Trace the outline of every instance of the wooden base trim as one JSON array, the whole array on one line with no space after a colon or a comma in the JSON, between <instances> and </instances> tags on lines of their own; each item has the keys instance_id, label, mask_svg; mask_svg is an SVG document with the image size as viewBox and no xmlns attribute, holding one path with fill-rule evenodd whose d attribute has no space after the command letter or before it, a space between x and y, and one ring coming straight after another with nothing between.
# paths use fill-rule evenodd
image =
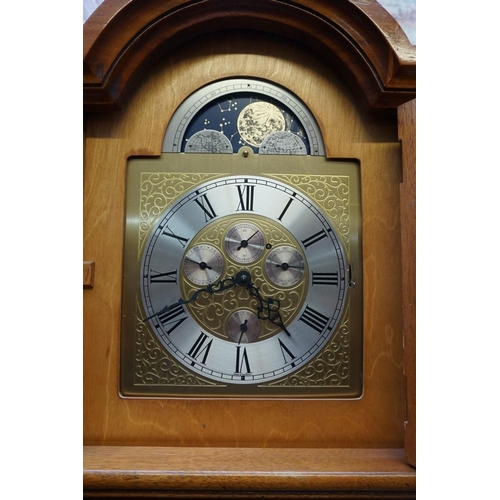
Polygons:
<instances>
[{"instance_id":1,"label":"wooden base trim","mask_svg":"<svg viewBox=\"0 0 500 500\"><path fill-rule=\"evenodd\" d=\"M416 470L405 464L404 449L307 449L199 448L127 447L117 446L84 446L84 497L89 498L312 498L377 498L406 499L415 498L416 482Z\"/></svg>"}]
</instances>

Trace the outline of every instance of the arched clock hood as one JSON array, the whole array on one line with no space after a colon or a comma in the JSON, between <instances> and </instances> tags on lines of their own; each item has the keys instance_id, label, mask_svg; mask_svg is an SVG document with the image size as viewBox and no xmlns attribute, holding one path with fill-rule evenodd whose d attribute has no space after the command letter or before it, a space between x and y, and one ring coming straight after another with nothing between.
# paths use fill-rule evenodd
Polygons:
<instances>
[{"instance_id":1,"label":"arched clock hood","mask_svg":"<svg viewBox=\"0 0 500 500\"><path fill-rule=\"evenodd\" d=\"M140 76L160 58L185 42L223 30L258 30L299 42L319 54L341 74L368 109L375 112L393 110L416 96L416 62L415 49L393 17L375 0L362 1L289 0L150 0L146 2L137 0L105 0L83 25L84 43L84 77L83 90L84 112L109 111L119 109L127 93L133 89Z\"/></svg>"}]
</instances>

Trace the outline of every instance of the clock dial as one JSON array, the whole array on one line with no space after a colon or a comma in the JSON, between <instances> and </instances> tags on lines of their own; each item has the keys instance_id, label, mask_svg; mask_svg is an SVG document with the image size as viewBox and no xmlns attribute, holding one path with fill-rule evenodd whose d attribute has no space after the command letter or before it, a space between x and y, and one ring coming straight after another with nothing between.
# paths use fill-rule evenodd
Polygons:
<instances>
[{"instance_id":1,"label":"clock dial","mask_svg":"<svg viewBox=\"0 0 500 500\"><path fill-rule=\"evenodd\" d=\"M230 384L256 384L277 379L297 370L312 359L329 340L341 319L347 299L348 275L346 255L336 230L322 211L314 202L291 185L263 176L226 176L197 186L178 198L157 220L144 247L140 274L144 277L141 288L142 304L151 329L170 354L192 371L205 378ZM152 270L164 268L166 264L185 270L176 282L158 283ZM245 223L235 222L234 213L241 209L241 194L252 191L252 212L245 215ZM240 263L233 255L239 251L230 244L233 240L248 253L248 261ZM235 342L235 336L245 333L248 341L255 333L255 318L259 321L258 337L246 342ZM257 249L248 251L255 235L259 235ZM229 253L234 262L221 263L224 252ZM265 259L259 259L258 254L266 251ZM247 325L249 329L243 332L242 325ZM247 314L247 324L241 314Z\"/></svg>"},{"instance_id":2,"label":"clock dial","mask_svg":"<svg viewBox=\"0 0 500 500\"><path fill-rule=\"evenodd\" d=\"M256 225L250 222L240 222L231 226L227 233L224 241L224 245L227 255L235 262L244 264L253 262L260 258L264 251L265 243L264 235L261 229Z\"/></svg>"},{"instance_id":3,"label":"clock dial","mask_svg":"<svg viewBox=\"0 0 500 500\"><path fill-rule=\"evenodd\" d=\"M305 264L304 259L301 254L296 248L288 246L280 246L271 251L266 258L265 265L266 274L273 284L283 287L290 287L295 285L304 277L305 269Z\"/></svg>"},{"instance_id":4,"label":"clock dial","mask_svg":"<svg viewBox=\"0 0 500 500\"><path fill-rule=\"evenodd\" d=\"M298 97L286 90L269 82L238 78L213 83L195 92L184 101L175 113L167 129L162 149L163 152L185 152L237 153L243 146L251 148L255 154L324 155L325 151L319 127L314 117Z\"/></svg>"},{"instance_id":5,"label":"clock dial","mask_svg":"<svg viewBox=\"0 0 500 500\"><path fill-rule=\"evenodd\" d=\"M258 338L260 331L260 321L255 312L245 309L238 309L229 316L226 326L228 338L234 342L239 344L253 342Z\"/></svg>"},{"instance_id":6,"label":"clock dial","mask_svg":"<svg viewBox=\"0 0 500 500\"><path fill-rule=\"evenodd\" d=\"M183 267L185 276L193 283L199 285L205 285L216 282L220 277L224 266L221 251L210 245L196 245L188 250L183 260Z\"/></svg>"},{"instance_id":7,"label":"clock dial","mask_svg":"<svg viewBox=\"0 0 500 500\"><path fill-rule=\"evenodd\" d=\"M357 398L362 394L363 341L360 179L358 163L327 160L320 130L314 117L298 97L274 83L247 78L236 78L212 83L190 94L174 113L165 133L161 157L150 159L130 158L127 169L127 212L125 236L121 368L121 392L126 397L276 397L295 398L330 397Z\"/></svg>"}]
</instances>

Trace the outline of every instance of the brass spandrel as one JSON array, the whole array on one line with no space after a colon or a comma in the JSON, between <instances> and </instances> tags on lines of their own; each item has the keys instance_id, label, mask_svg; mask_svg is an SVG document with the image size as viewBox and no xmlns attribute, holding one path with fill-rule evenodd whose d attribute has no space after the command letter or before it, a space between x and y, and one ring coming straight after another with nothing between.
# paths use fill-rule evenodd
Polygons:
<instances>
[{"instance_id":1,"label":"brass spandrel","mask_svg":"<svg viewBox=\"0 0 500 500\"><path fill-rule=\"evenodd\" d=\"M180 387L215 386L224 386L213 381L207 380L189 371L185 368L166 352L156 337L151 333L143 322L138 320L136 323L136 333L134 345L134 385L137 387L151 386L160 387ZM138 314L140 314L140 308L138 302L137 307Z\"/></svg>"},{"instance_id":2,"label":"brass spandrel","mask_svg":"<svg viewBox=\"0 0 500 500\"><path fill-rule=\"evenodd\" d=\"M140 218L138 240L140 254L146 237L157 218L165 209L169 205L179 196L191 188L205 181L218 177L223 174L217 173L212 174L194 173L176 173L154 172L141 172L140 177L139 216Z\"/></svg>"},{"instance_id":3,"label":"brass spandrel","mask_svg":"<svg viewBox=\"0 0 500 500\"><path fill-rule=\"evenodd\" d=\"M321 354L301 369L286 377L277 381L268 383L273 387L286 387L291 388L302 387L306 388L311 387L337 388L350 386L350 344L349 321L349 304L347 304L345 317L326 347L322 350Z\"/></svg>"},{"instance_id":4,"label":"brass spandrel","mask_svg":"<svg viewBox=\"0 0 500 500\"><path fill-rule=\"evenodd\" d=\"M269 177L284 181L292 185L316 202L326 213L336 226L338 233L341 237L348 257L350 256L350 204L349 177L341 175L320 175L288 174L265 173Z\"/></svg>"}]
</instances>

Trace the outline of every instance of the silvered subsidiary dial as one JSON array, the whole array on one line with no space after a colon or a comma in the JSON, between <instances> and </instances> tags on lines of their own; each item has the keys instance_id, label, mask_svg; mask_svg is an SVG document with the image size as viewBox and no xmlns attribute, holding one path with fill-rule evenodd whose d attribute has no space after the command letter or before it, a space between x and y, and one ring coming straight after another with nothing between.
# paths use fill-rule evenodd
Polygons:
<instances>
[{"instance_id":1,"label":"silvered subsidiary dial","mask_svg":"<svg viewBox=\"0 0 500 500\"><path fill-rule=\"evenodd\" d=\"M224 246L228 256L236 262L244 264L254 262L263 254L265 243L264 236L261 229L256 225L250 222L238 222L230 227L224 240Z\"/></svg>"},{"instance_id":2,"label":"silvered subsidiary dial","mask_svg":"<svg viewBox=\"0 0 500 500\"><path fill-rule=\"evenodd\" d=\"M257 315L252 311L245 309L238 309L229 316L226 327L228 337L235 342L239 344L242 343L247 343L256 341L260 332L260 321Z\"/></svg>"},{"instance_id":3,"label":"silvered subsidiary dial","mask_svg":"<svg viewBox=\"0 0 500 500\"><path fill-rule=\"evenodd\" d=\"M220 278L224 266L221 252L216 248L210 245L202 244L191 247L187 252L183 260L183 268L185 275L192 282L198 285L207 285L214 282Z\"/></svg>"},{"instance_id":4,"label":"silvered subsidiary dial","mask_svg":"<svg viewBox=\"0 0 500 500\"><path fill-rule=\"evenodd\" d=\"M292 185L268 177L247 175L221 177L200 184L181 195L157 220L146 241L141 262L141 296L144 318L165 348L181 363L200 376L229 384L256 384L281 378L299 369L320 353L339 323L346 303L348 282L346 256L335 229L319 206ZM168 280L155 279L157 275L168 276Z\"/></svg>"},{"instance_id":5,"label":"silvered subsidiary dial","mask_svg":"<svg viewBox=\"0 0 500 500\"><path fill-rule=\"evenodd\" d=\"M265 267L266 273L271 282L278 286L287 287L293 286L303 278L305 271L305 266L304 259L298 249L286 245L274 248L266 258Z\"/></svg>"}]
</instances>

